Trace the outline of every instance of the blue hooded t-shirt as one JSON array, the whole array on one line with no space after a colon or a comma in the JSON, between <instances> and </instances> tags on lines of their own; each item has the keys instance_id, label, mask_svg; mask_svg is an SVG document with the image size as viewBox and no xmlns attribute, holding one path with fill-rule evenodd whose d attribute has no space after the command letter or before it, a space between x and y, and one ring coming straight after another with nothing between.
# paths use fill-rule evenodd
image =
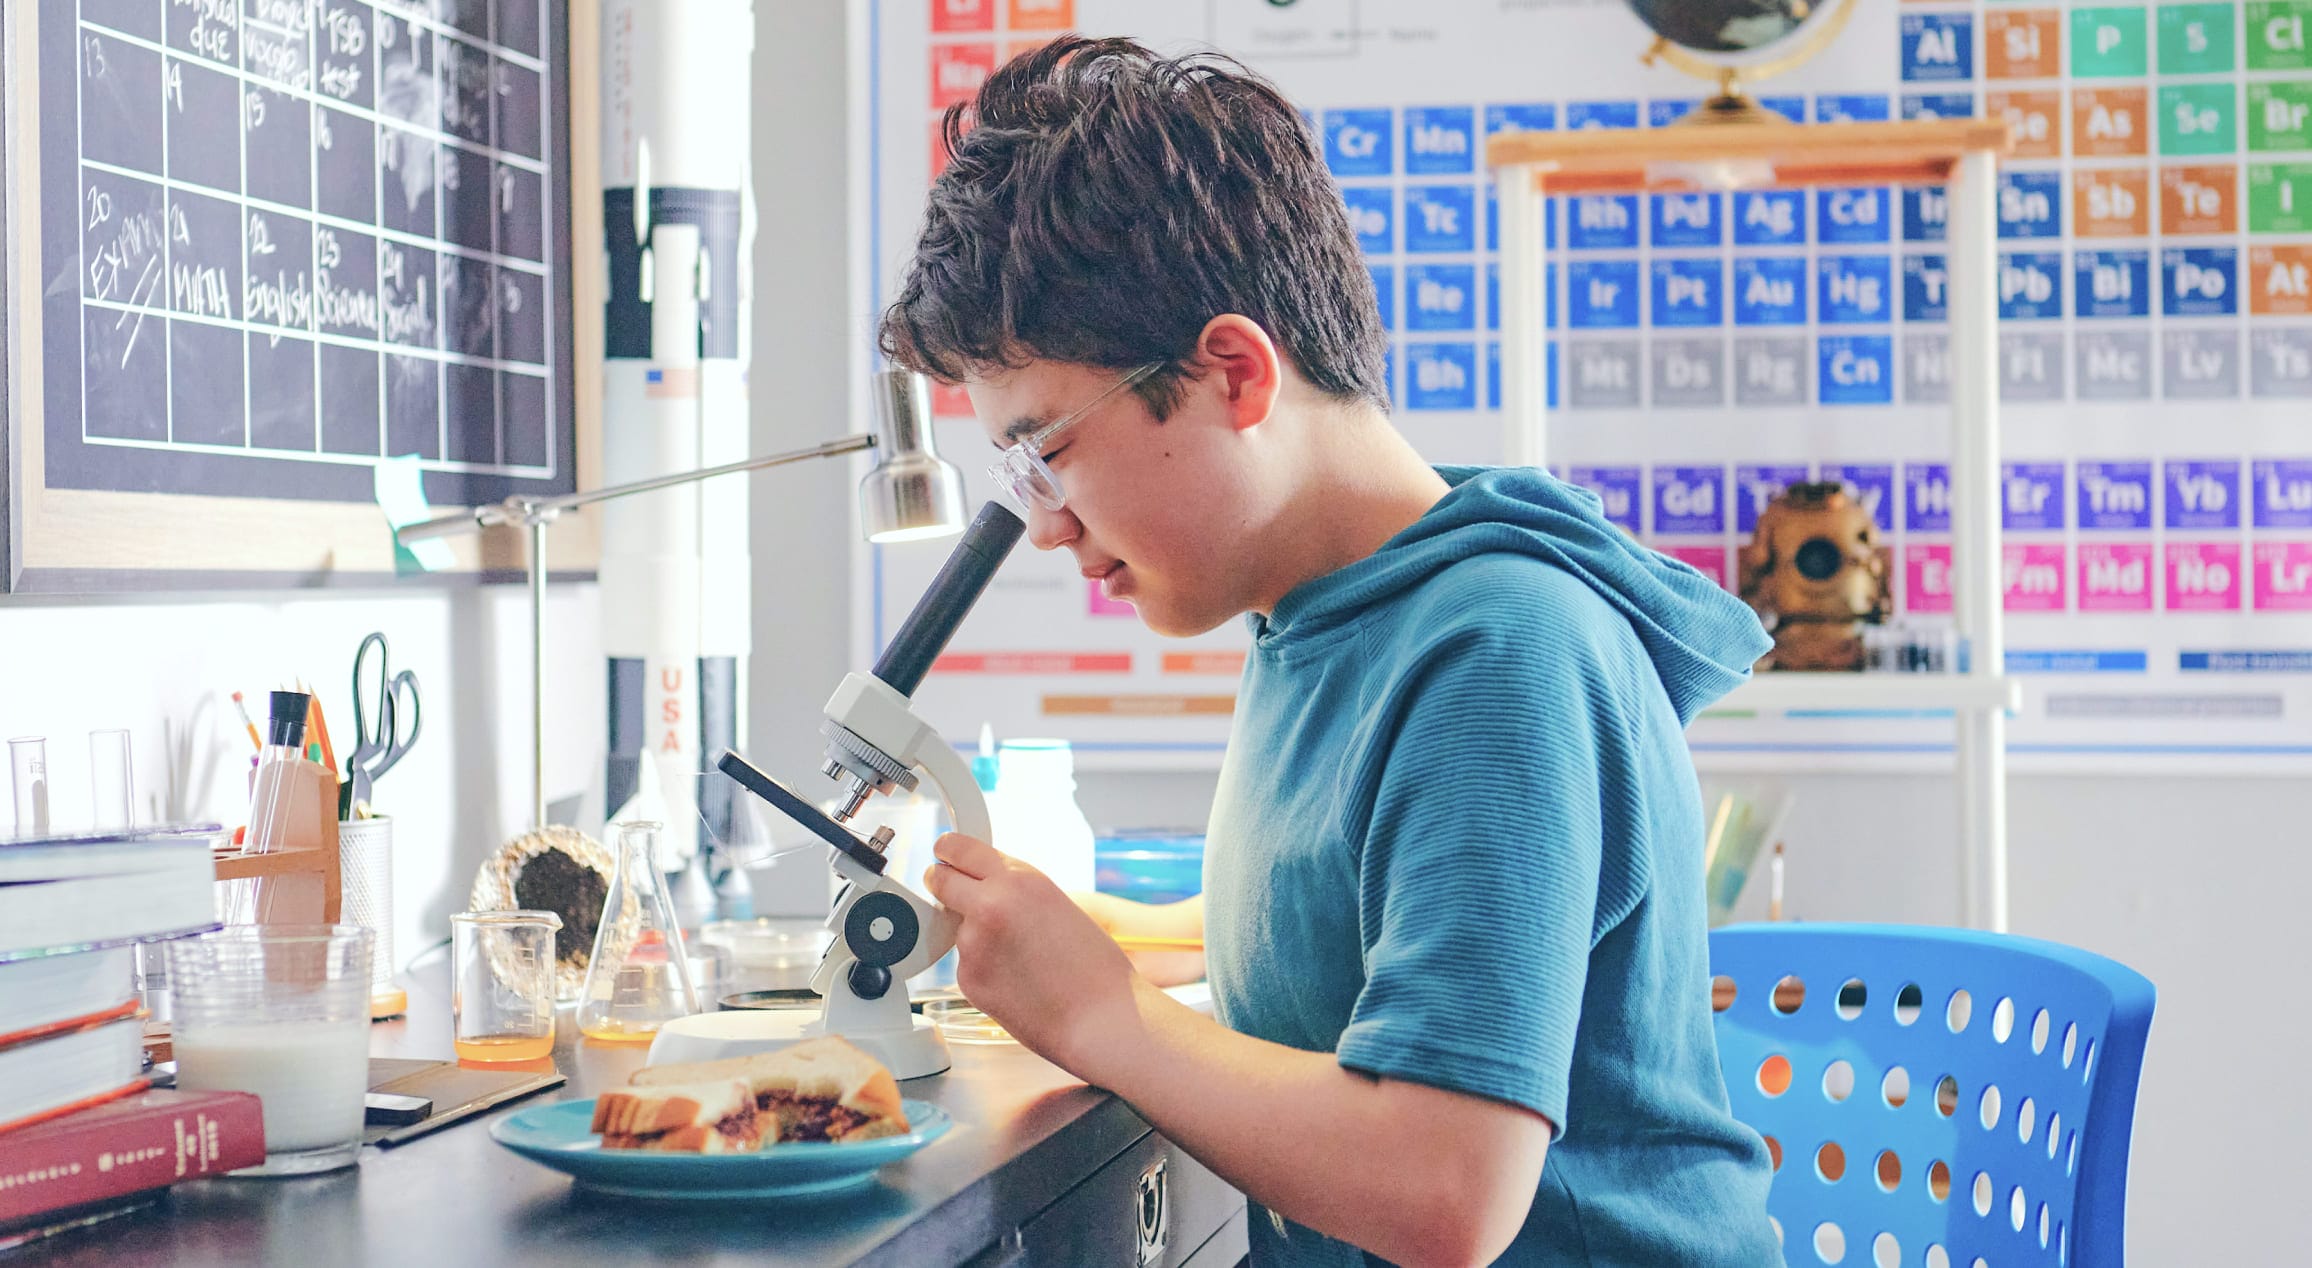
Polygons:
<instances>
[{"instance_id":1,"label":"blue hooded t-shirt","mask_svg":"<svg viewBox=\"0 0 2312 1268\"><path fill-rule=\"evenodd\" d=\"M1557 1127L1530 1213L1504 1264L1764 1265L1782 1262L1765 1204L1771 1174L1761 1137L1730 1116L1712 1028L1706 937L1703 809L1682 729L1697 711L1741 682L1770 642L1751 610L1692 568L1643 547L1604 519L1595 495L1531 469L1440 468L1451 492L1372 556L1294 588L1266 619L1258 616L1209 831L1205 886L1208 965L1219 1019L1234 1030L1304 1050L1335 1052L1344 1068L1525 1106ZM1254 1265L1361 1264L1357 1249L1253 1209ZM1374 1166L1388 1166L1388 1142L1374 1141Z\"/></svg>"}]
</instances>

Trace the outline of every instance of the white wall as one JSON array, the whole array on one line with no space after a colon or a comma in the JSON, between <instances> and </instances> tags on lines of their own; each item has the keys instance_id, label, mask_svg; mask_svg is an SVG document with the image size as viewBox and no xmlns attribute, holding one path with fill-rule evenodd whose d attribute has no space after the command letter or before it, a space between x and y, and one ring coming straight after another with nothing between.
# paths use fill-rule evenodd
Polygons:
<instances>
[{"instance_id":1,"label":"white wall","mask_svg":"<svg viewBox=\"0 0 2312 1268\"><path fill-rule=\"evenodd\" d=\"M122 726L131 730L139 818L244 823L250 743L229 697L240 689L262 726L267 690L301 679L319 692L341 763L354 745L349 676L355 647L369 630L387 633L395 666L415 671L423 691L423 730L407 757L377 785L376 804L395 819L395 941L402 961L447 935L446 915L463 910L476 866L506 837L528 826L530 812L529 609L521 587L445 591L417 582L404 590L348 592L321 597L241 596L167 600L0 601L0 734L48 736L55 825L70 826L88 820L88 731ZM593 585L554 586L547 617L548 796L571 795L599 781L605 687Z\"/></svg>"},{"instance_id":2,"label":"white wall","mask_svg":"<svg viewBox=\"0 0 2312 1268\"><path fill-rule=\"evenodd\" d=\"M758 207L751 384L754 452L768 453L835 439L853 431L850 360L865 333L851 321L847 270L852 199L847 139L846 6L756 0L754 166ZM852 540L859 459L784 467L752 477L755 654L751 660L745 748L755 763L812 796L833 788L820 778L822 706L849 665ZM819 857L802 853L755 877L757 909L824 913L827 870Z\"/></svg>"}]
</instances>

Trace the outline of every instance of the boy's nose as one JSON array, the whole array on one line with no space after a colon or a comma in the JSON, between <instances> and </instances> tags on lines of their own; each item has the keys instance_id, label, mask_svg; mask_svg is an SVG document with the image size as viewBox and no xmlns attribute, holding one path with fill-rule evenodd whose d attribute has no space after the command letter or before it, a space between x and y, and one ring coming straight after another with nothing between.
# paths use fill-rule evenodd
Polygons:
<instances>
[{"instance_id":1,"label":"boy's nose","mask_svg":"<svg viewBox=\"0 0 2312 1268\"><path fill-rule=\"evenodd\" d=\"M1028 511L1027 534L1030 541L1037 549L1045 551L1055 550L1080 536L1081 525L1072 512L1064 507L1056 511L1031 506Z\"/></svg>"}]
</instances>

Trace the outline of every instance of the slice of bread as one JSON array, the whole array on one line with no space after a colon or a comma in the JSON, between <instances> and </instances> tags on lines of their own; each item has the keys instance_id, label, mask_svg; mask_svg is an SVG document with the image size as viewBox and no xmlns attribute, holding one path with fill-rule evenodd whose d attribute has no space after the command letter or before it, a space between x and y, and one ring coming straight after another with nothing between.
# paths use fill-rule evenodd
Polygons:
<instances>
[{"instance_id":1,"label":"slice of bread","mask_svg":"<svg viewBox=\"0 0 2312 1268\"><path fill-rule=\"evenodd\" d=\"M591 1130L602 1135L604 1149L705 1153L747 1152L760 1148L771 1120L759 1112L753 1091L744 1083L733 1078L645 1088L612 1089L597 1097Z\"/></svg>"},{"instance_id":2,"label":"slice of bread","mask_svg":"<svg viewBox=\"0 0 2312 1268\"><path fill-rule=\"evenodd\" d=\"M910 1130L896 1084L888 1070L863 1051L839 1037L823 1035L770 1053L705 1062L647 1067L633 1074L629 1083L639 1087L669 1087L707 1081L737 1080L745 1084L756 1098L757 1109L778 1114L780 1125L779 1139L853 1141L902 1134Z\"/></svg>"}]
</instances>

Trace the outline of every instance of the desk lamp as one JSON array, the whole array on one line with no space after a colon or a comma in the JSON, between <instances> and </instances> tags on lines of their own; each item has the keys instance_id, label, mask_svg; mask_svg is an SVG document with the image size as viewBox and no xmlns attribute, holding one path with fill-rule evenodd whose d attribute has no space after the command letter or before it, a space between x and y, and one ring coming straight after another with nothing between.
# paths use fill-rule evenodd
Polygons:
<instances>
[{"instance_id":1,"label":"desk lamp","mask_svg":"<svg viewBox=\"0 0 2312 1268\"><path fill-rule=\"evenodd\" d=\"M531 600L533 811L530 830L501 848L497 857L524 857L559 844L579 847L586 856L607 867L608 852L572 828L547 824L543 770L543 611L546 579L545 530L564 510L737 473L874 449L878 458L858 487L862 531L870 542L893 543L956 534L964 524L963 478L955 467L939 457L930 420L928 386L920 374L887 369L874 376L876 430L796 450L553 497L514 497L396 529L396 541L402 544L470 533L501 525L520 525L528 531L527 574Z\"/></svg>"}]
</instances>

